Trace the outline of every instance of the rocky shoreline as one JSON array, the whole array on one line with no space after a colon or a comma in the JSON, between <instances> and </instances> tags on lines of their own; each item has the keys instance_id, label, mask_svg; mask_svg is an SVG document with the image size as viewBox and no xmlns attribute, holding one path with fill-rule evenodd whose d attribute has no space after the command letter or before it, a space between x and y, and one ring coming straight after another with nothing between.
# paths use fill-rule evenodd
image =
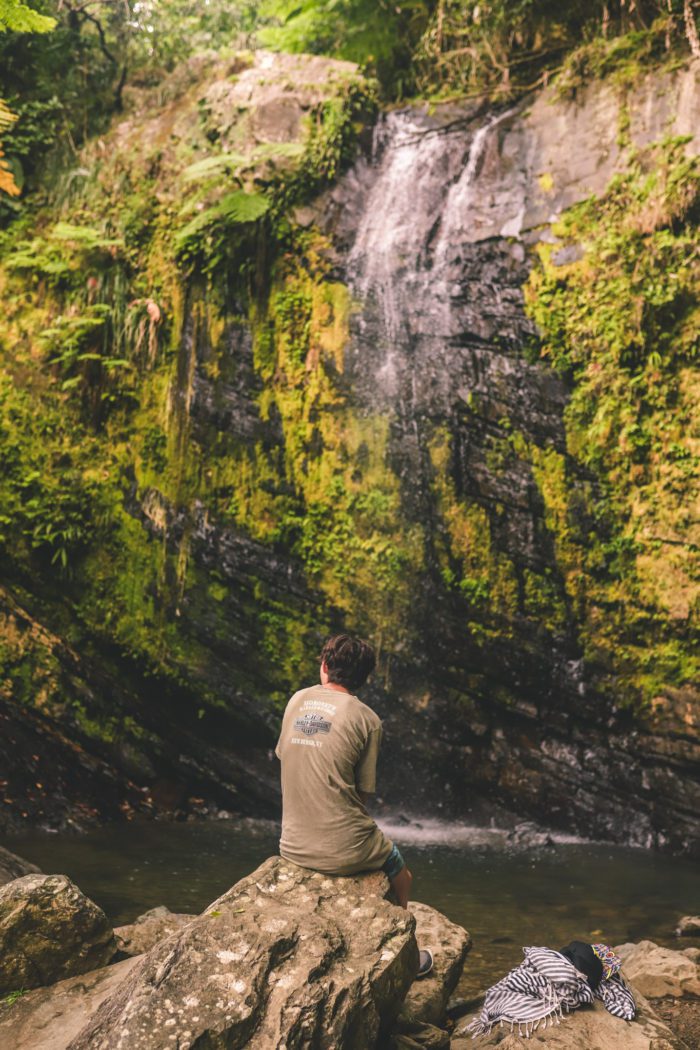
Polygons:
<instances>
[{"instance_id":1,"label":"rocky shoreline","mask_svg":"<svg viewBox=\"0 0 700 1050\"><path fill-rule=\"evenodd\" d=\"M472 945L469 933L426 904L412 902L408 913L392 903L387 879L379 872L353 877L326 877L273 856L197 915L175 914L163 907L152 909L133 923L113 930L103 912L64 875L45 875L20 858L0 848L0 1045L19 1050L185 1050L190 1047L319 1048L346 1050L465 1050L472 1046L496 1046L509 1050L537 1043L601 1050L614 1044L634 1050L690 1050L696 1043L700 982L699 920L689 916L679 922L680 951L661 948L649 941L619 946L626 978L633 987L639 1010L635 1022L626 1023L606 1012L601 1004L576 1011L561 1024L536 1032L530 1041L501 1028L473 1043L463 1032L481 1002L454 999ZM414 981L418 944L432 949L436 965L427 979Z\"/></svg>"}]
</instances>

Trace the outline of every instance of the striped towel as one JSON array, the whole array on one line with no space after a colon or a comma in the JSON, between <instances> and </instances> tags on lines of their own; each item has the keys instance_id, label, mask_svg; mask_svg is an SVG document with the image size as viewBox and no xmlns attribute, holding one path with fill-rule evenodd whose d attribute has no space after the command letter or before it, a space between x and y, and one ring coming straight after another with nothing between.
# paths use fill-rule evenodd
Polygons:
<instances>
[{"instance_id":1,"label":"striped towel","mask_svg":"<svg viewBox=\"0 0 700 1050\"><path fill-rule=\"evenodd\" d=\"M635 1004L632 994L619 973L601 982L594 993L583 975L560 952L544 947L525 947L523 951L526 959L487 991L483 1008L465 1029L475 1037L489 1033L495 1024L509 1024L512 1032L517 1025L518 1034L527 1038L539 1028L560 1023L564 1013L593 1002L594 996L602 1001L609 1012L626 1020L632 1020L635 1015Z\"/></svg>"}]
</instances>

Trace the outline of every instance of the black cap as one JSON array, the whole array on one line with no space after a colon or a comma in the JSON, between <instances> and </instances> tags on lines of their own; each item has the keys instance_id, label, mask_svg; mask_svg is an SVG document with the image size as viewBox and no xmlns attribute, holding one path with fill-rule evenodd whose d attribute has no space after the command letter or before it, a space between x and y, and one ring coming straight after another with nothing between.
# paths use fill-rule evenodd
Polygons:
<instances>
[{"instance_id":1,"label":"black cap","mask_svg":"<svg viewBox=\"0 0 700 1050\"><path fill-rule=\"evenodd\" d=\"M603 966L601 961L594 952L591 945L580 941L572 941L564 948L560 949L560 953L570 960L577 970L584 974L592 990L597 988L603 976Z\"/></svg>"}]
</instances>

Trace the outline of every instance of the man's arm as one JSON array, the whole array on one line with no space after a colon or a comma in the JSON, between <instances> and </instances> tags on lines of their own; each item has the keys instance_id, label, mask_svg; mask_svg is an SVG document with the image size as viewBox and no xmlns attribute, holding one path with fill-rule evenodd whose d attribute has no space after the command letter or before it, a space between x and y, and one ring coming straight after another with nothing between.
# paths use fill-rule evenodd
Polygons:
<instances>
[{"instance_id":1,"label":"man's arm","mask_svg":"<svg viewBox=\"0 0 700 1050\"><path fill-rule=\"evenodd\" d=\"M366 805L370 796L376 792L376 766L383 730L379 727L370 731L365 748L355 768L355 777L356 787L361 800Z\"/></svg>"}]
</instances>

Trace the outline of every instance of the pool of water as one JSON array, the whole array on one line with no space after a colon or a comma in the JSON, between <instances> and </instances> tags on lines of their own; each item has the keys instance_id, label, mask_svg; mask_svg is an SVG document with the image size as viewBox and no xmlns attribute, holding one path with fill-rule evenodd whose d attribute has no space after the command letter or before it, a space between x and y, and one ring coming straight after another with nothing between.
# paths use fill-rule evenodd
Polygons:
<instances>
[{"instance_id":1,"label":"pool of water","mask_svg":"<svg viewBox=\"0 0 700 1050\"><path fill-rule=\"evenodd\" d=\"M467 996L488 985L521 960L521 946L537 944L558 948L572 939L601 940L614 944L647 938L673 947L673 930L681 914L700 914L700 864L640 850L562 839L549 848L513 849L502 831L428 821L415 824L384 822L385 829L401 848L414 874L414 895L470 930L474 943L459 991ZM226 821L191 823L129 823L108 826L78 837L36 833L4 839L1 844L39 865L46 872L66 874L105 910L115 926L131 921L144 911L163 903L173 911L198 912L277 850L278 829L268 821Z\"/></svg>"}]
</instances>

